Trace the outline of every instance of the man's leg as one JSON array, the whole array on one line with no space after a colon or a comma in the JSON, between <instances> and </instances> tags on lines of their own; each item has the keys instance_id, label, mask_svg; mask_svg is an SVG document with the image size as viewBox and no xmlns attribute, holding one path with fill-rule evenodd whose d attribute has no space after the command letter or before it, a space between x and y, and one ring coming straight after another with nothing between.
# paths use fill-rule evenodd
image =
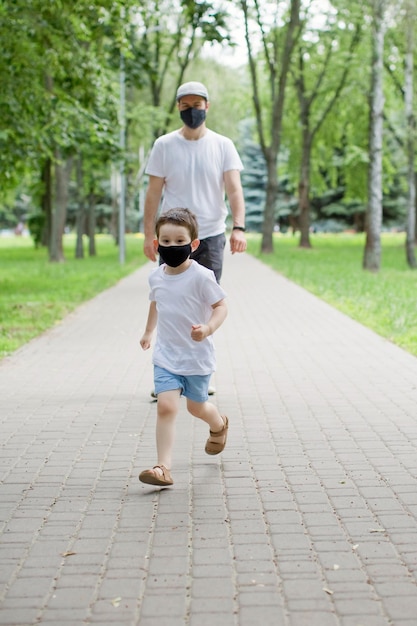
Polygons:
<instances>
[{"instance_id":1,"label":"man's leg","mask_svg":"<svg viewBox=\"0 0 417 626\"><path fill-rule=\"evenodd\" d=\"M219 235L200 240L200 244L196 250L192 253L191 258L195 260L200 264L214 272L217 282L220 283L222 273L224 253L226 238L224 233Z\"/></svg>"}]
</instances>

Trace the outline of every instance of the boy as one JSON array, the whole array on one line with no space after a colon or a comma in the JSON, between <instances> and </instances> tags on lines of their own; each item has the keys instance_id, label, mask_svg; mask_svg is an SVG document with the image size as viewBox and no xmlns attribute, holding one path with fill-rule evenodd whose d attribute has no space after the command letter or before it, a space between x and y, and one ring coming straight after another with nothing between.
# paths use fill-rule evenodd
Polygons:
<instances>
[{"instance_id":1,"label":"boy","mask_svg":"<svg viewBox=\"0 0 417 626\"><path fill-rule=\"evenodd\" d=\"M174 483L170 472L175 430L175 420L179 409L180 395L187 397L187 409L192 415L209 424L210 432L205 448L206 453L213 455L222 452L226 444L228 425L228 417L220 415L216 407L208 401L208 386L211 375L215 368L215 357L212 336L227 316L227 307L224 299L226 294L217 282L212 271L191 260L190 255L199 246L197 219L188 209L176 208L163 213L156 222L156 237L154 245L163 262L150 276L150 307L145 331L140 341L143 350L150 349L152 336L156 326L158 331L153 357L155 390L157 397L157 413L156 436L158 463L151 469L142 471L139 476L140 481L153 485L168 486Z\"/></svg>"}]
</instances>

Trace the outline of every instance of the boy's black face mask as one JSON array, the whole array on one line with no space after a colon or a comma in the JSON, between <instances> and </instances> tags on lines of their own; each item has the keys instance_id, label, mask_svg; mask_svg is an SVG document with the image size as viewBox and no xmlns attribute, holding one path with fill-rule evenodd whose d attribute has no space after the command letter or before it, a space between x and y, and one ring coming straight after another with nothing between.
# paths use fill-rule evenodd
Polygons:
<instances>
[{"instance_id":1,"label":"boy's black face mask","mask_svg":"<svg viewBox=\"0 0 417 626\"><path fill-rule=\"evenodd\" d=\"M204 109L190 108L180 111L180 116L185 125L193 129L195 129L202 125L206 118L206 110Z\"/></svg>"},{"instance_id":2,"label":"boy's black face mask","mask_svg":"<svg viewBox=\"0 0 417 626\"><path fill-rule=\"evenodd\" d=\"M175 246L164 246L160 244L158 246L158 252L163 262L167 265L171 267L177 267L186 261L190 256L192 251L191 247L191 243L188 244Z\"/></svg>"}]
</instances>

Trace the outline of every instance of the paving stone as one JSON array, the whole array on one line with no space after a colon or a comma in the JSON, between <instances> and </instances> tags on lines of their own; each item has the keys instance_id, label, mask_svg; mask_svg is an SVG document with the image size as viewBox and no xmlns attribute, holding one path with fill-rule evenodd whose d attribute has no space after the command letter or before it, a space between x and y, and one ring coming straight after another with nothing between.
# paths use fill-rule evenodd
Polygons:
<instances>
[{"instance_id":1,"label":"paving stone","mask_svg":"<svg viewBox=\"0 0 417 626\"><path fill-rule=\"evenodd\" d=\"M221 456L210 458L203 451L208 428L189 417L182 401L178 418L173 471L175 486L164 490L140 484L138 471L155 463L155 406L148 394L153 385L151 352L141 352L138 342L147 316L149 264L82 306L56 326L0 362L1 491L0 518L0 624L7 626L78 626L83 623L105 626L252 626L414 626L417 613L417 504L415 443L417 436L417 359L346 317L248 255L226 255L223 285L228 294L229 317L215 336L218 365L212 380L217 392L212 400L230 417L229 445Z\"/></svg>"}]
</instances>

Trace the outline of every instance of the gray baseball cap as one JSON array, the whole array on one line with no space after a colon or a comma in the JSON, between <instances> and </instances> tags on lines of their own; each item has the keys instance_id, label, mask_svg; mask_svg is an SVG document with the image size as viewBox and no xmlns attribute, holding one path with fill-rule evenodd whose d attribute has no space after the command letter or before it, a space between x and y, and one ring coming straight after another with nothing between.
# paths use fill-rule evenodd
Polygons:
<instances>
[{"instance_id":1,"label":"gray baseball cap","mask_svg":"<svg viewBox=\"0 0 417 626\"><path fill-rule=\"evenodd\" d=\"M187 82L183 84L178 88L176 97L177 101L181 98L188 95L195 95L200 96L208 100L209 98L207 89L204 84L196 81L190 81L192 82Z\"/></svg>"}]
</instances>

